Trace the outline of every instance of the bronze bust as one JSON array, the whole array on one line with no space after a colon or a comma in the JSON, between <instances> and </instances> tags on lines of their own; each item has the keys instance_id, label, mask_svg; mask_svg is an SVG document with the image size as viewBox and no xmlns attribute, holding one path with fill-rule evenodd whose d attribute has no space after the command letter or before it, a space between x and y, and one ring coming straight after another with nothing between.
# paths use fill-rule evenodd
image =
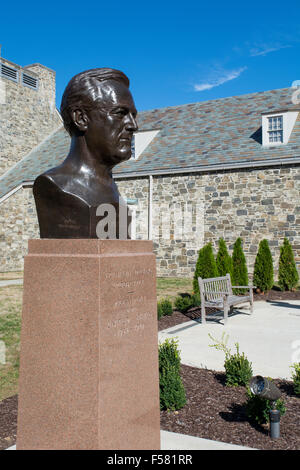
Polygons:
<instances>
[{"instance_id":1,"label":"bronze bust","mask_svg":"<svg viewBox=\"0 0 300 470\"><path fill-rule=\"evenodd\" d=\"M41 238L129 238L127 229L130 222L129 212L125 203L120 202L120 194L112 176L112 167L131 158L131 142L133 134L138 129L136 121L137 111L129 87L129 80L121 71L105 68L97 68L80 73L71 79L64 92L61 104L61 113L65 127L71 137L71 144L69 154L62 164L38 176L34 183L33 190L37 211ZM111 231L104 232L104 236L100 236L96 226L105 219L108 207L112 208L117 220ZM124 212L124 203L126 218L125 229L119 225L119 214Z\"/></svg>"}]
</instances>

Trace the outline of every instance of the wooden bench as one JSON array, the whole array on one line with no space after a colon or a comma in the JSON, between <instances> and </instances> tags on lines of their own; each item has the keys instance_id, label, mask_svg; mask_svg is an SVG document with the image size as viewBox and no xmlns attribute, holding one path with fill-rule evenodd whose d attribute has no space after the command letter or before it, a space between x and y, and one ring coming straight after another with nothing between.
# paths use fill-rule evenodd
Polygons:
<instances>
[{"instance_id":1,"label":"wooden bench","mask_svg":"<svg viewBox=\"0 0 300 470\"><path fill-rule=\"evenodd\" d=\"M235 305L247 302L250 302L250 307L251 315L253 312L253 290L254 286L232 286L231 283L230 274L228 274L224 277L203 279L199 276L198 281L201 299L201 313L202 323L206 323L205 307L210 307L223 310L224 312L224 324L228 323L227 322L229 310L232 310ZM249 295L234 295L232 289L235 288L244 288L249 290Z\"/></svg>"}]
</instances>

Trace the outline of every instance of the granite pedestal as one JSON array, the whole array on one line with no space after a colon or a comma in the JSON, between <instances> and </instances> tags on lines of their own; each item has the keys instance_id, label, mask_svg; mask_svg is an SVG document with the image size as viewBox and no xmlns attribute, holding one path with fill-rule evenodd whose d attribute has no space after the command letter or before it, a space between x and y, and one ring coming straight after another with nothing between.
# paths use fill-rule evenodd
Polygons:
<instances>
[{"instance_id":1,"label":"granite pedestal","mask_svg":"<svg viewBox=\"0 0 300 470\"><path fill-rule=\"evenodd\" d=\"M151 241L85 239L81 240L42 240L29 240L29 248L24 267L24 287L22 320L17 449L160 449L158 350L155 258Z\"/></svg>"}]
</instances>

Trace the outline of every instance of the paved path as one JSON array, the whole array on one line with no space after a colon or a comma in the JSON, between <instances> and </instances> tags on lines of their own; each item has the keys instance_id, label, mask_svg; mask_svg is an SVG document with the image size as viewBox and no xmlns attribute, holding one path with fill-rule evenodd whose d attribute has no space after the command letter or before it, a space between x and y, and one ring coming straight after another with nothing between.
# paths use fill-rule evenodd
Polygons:
<instances>
[{"instance_id":1,"label":"paved path","mask_svg":"<svg viewBox=\"0 0 300 470\"><path fill-rule=\"evenodd\" d=\"M215 441L195 437L166 431L161 431L161 450L256 450L251 448ZM16 446L12 446L5 450L16 450Z\"/></svg>"},{"instance_id":2,"label":"paved path","mask_svg":"<svg viewBox=\"0 0 300 470\"><path fill-rule=\"evenodd\" d=\"M0 280L0 288L3 287L9 286L12 285L22 285L23 283L23 279L16 279L14 280Z\"/></svg>"},{"instance_id":3,"label":"paved path","mask_svg":"<svg viewBox=\"0 0 300 470\"><path fill-rule=\"evenodd\" d=\"M204 325L195 321L184 323L159 332L159 340L163 341L167 338L177 337L179 341L179 348L181 352L181 360L183 364L220 371L224 370L224 353L208 346L214 343L209 336L210 333L216 339L221 339L222 333L229 335L228 342L231 352L235 352L235 342L239 343L240 351L245 353L247 357L252 363L254 375L264 375L273 378L282 378L291 379L291 363L300 361L300 301L276 301L269 302L259 301L254 303L254 312L251 316L248 308L238 309L239 314L234 314L228 318L227 326L223 326L223 318L219 315L219 321L210 320Z\"/></svg>"}]
</instances>

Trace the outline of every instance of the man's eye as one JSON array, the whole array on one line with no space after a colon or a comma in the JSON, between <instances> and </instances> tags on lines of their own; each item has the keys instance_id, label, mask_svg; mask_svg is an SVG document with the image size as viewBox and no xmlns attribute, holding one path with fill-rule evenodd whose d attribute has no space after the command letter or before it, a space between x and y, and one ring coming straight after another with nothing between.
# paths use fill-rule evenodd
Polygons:
<instances>
[{"instance_id":1,"label":"man's eye","mask_svg":"<svg viewBox=\"0 0 300 470\"><path fill-rule=\"evenodd\" d=\"M120 110L116 110L115 113L116 114L120 116L125 116L127 113L128 112L124 109L118 109Z\"/></svg>"}]
</instances>

